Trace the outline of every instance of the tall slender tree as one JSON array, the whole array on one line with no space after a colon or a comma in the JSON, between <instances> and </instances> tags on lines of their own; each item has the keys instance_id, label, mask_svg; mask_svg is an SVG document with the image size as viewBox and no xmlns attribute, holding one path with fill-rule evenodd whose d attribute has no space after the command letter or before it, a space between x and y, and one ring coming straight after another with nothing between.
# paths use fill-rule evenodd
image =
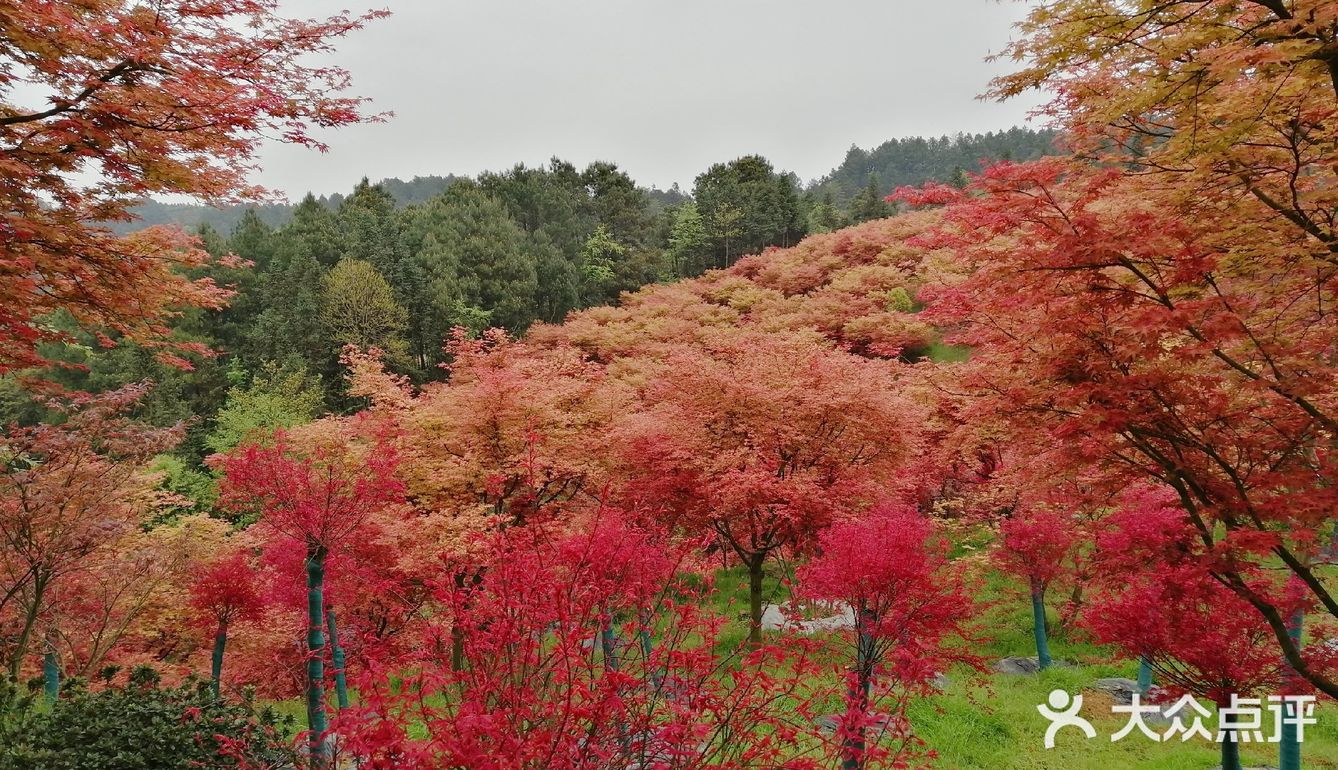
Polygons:
<instances>
[{"instance_id":1,"label":"tall slender tree","mask_svg":"<svg viewBox=\"0 0 1338 770\"><path fill-rule=\"evenodd\" d=\"M312 767L325 767L329 761L324 662L326 639L325 569L329 557L365 531L369 517L377 508L394 503L402 492L393 474L398 458L388 445L378 444L356 454L343 447L320 444L305 453L295 449L280 432L270 444L249 444L215 461L222 474L220 504L235 511L259 514L259 523L304 551L307 595L306 666L308 738Z\"/></svg>"}]
</instances>

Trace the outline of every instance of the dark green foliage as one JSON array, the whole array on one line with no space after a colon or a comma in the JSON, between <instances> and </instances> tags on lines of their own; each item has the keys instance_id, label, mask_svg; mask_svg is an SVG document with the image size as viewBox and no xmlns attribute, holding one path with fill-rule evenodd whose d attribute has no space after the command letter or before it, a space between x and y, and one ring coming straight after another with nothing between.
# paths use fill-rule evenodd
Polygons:
<instances>
[{"instance_id":1,"label":"dark green foliage","mask_svg":"<svg viewBox=\"0 0 1338 770\"><path fill-rule=\"evenodd\" d=\"M831 191L824 191L815 203L813 194L807 195L808 213L808 227L810 232L815 233L831 232L847 226L851 223L847 216L836 207Z\"/></svg>"},{"instance_id":2,"label":"dark green foliage","mask_svg":"<svg viewBox=\"0 0 1338 770\"><path fill-rule=\"evenodd\" d=\"M947 183L960 181L961 172L978 172L982 163L1003 160L1025 161L1057 152L1054 145L1056 134L1052 131L1015 127L1005 131L931 138L914 137L890 140L869 151L852 146L841 165L811 187L810 192L819 195L831 193L838 208L847 208L864 189L871 175L877 175L879 193L885 196L897 187L919 185L931 180Z\"/></svg>"},{"instance_id":3,"label":"dark green foliage","mask_svg":"<svg viewBox=\"0 0 1338 770\"><path fill-rule=\"evenodd\" d=\"M797 180L793 175L777 173L769 161L759 156L746 156L728 163L716 164L696 178L693 194L713 250L714 261L710 266L726 267L743 255L757 253L768 246L790 246L798 242L806 232L807 226L799 197Z\"/></svg>"},{"instance_id":4,"label":"dark green foliage","mask_svg":"<svg viewBox=\"0 0 1338 770\"><path fill-rule=\"evenodd\" d=\"M405 307L411 306L413 296L419 292L424 278L420 267L405 248L400 232L401 219L396 210L394 198L379 185L371 185L365 177L355 188L354 193L343 201L335 218L342 241L342 257L368 262L388 281L398 302Z\"/></svg>"},{"instance_id":5,"label":"dark green foliage","mask_svg":"<svg viewBox=\"0 0 1338 770\"><path fill-rule=\"evenodd\" d=\"M162 361L157 351L124 341L114 347L99 350L92 337L77 331L57 314L48 320L54 326L68 328L74 336L74 343L47 347L43 353L59 364L42 371L39 377L69 390L97 392L112 390L130 383L150 382L153 386L132 412L137 419L162 428L184 422L189 432L179 451L188 456L200 451L204 427L198 417L213 414L223 402L228 386L226 373L217 357L191 354L188 369ZM58 420L56 415L46 410L15 380L3 380L0 389L0 421L28 424ZM213 349L218 342L206 334L188 332L186 326L199 324L201 313L184 316L173 336L175 340L194 342Z\"/></svg>"},{"instance_id":6,"label":"dark green foliage","mask_svg":"<svg viewBox=\"0 0 1338 770\"><path fill-rule=\"evenodd\" d=\"M859 223L891 216L894 212L893 206L885 200L885 196L880 190L877 174L871 174L865 188L855 197L850 206L849 218L852 223Z\"/></svg>"},{"instance_id":7,"label":"dark green foliage","mask_svg":"<svg viewBox=\"0 0 1338 770\"><path fill-rule=\"evenodd\" d=\"M516 332L524 330L534 318L538 277L535 254L528 246L529 240L500 201L473 182L460 182L440 196L420 206L410 208L403 216L406 250L413 255L424 281L409 305L411 345L423 368L440 361L441 344L453 326L476 323L481 312L487 314L490 325L502 326Z\"/></svg>"},{"instance_id":8,"label":"dark green foliage","mask_svg":"<svg viewBox=\"0 0 1338 770\"><path fill-rule=\"evenodd\" d=\"M246 210L237 226L232 230L227 242L227 249L238 257L254 263L257 269L262 270L268 265L274 254L274 229L260 219L255 209L251 208Z\"/></svg>"},{"instance_id":9,"label":"dark green foliage","mask_svg":"<svg viewBox=\"0 0 1338 770\"><path fill-rule=\"evenodd\" d=\"M322 286L327 271L308 250L299 246L293 253L276 260L271 271L264 274L258 288L261 310L252 320L241 350L248 362L255 366L264 361L282 361L293 358L313 371L324 373L333 367L336 352L332 350L320 320Z\"/></svg>"},{"instance_id":10,"label":"dark green foliage","mask_svg":"<svg viewBox=\"0 0 1338 770\"><path fill-rule=\"evenodd\" d=\"M49 710L23 702L11 702L11 711L0 722L0 770L196 770L200 768L297 767L298 758L284 735L294 727L267 710L256 714L249 703L231 704L213 698L207 681L192 682L178 688L161 688L152 672L144 669L133 672L128 686L91 692L70 685Z\"/></svg>"},{"instance_id":11,"label":"dark green foliage","mask_svg":"<svg viewBox=\"0 0 1338 770\"><path fill-rule=\"evenodd\" d=\"M332 267L344 254L343 240L333 211L319 202L309 193L294 209L292 221L281 230L278 249L288 255L300 250L325 267Z\"/></svg>"}]
</instances>

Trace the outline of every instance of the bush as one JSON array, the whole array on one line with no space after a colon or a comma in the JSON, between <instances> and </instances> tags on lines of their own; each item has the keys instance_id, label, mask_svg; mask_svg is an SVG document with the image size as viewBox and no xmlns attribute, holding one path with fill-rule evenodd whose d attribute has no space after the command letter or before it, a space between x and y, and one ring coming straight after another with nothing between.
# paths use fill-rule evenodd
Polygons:
<instances>
[{"instance_id":1,"label":"bush","mask_svg":"<svg viewBox=\"0 0 1338 770\"><path fill-rule=\"evenodd\" d=\"M291 731L291 718L280 720L270 709L256 713L249 703L232 704L212 698L207 681L194 681L177 688L162 688L152 670L138 669L126 687L92 692L78 688L67 692L49 710L12 699L8 705L19 710L0 720L0 770L198 770L202 768L296 768L298 760L285 733Z\"/></svg>"}]
</instances>

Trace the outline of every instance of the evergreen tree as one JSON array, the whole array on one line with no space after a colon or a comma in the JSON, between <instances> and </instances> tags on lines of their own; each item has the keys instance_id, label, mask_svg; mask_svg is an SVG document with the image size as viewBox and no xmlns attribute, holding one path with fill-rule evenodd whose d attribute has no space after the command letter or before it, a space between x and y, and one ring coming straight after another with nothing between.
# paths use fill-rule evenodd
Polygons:
<instances>
[{"instance_id":1,"label":"evergreen tree","mask_svg":"<svg viewBox=\"0 0 1338 770\"><path fill-rule=\"evenodd\" d=\"M581 298L584 305L595 305L613 301L617 296L617 269L623 261L628 251L627 247L615 240L605 225L601 224L590 237L582 250L580 268L582 279L582 287Z\"/></svg>"},{"instance_id":2,"label":"evergreen tree","mask_svg":"<svg viewBox=\"0 0 1338 770\"><path fill-rule=\"evenodd\" d=\"M328 268L333 266L345 252L335 214L312 195L308 193L294 209L292 219L281 231L282 236L300 243L305 250L322 265Z\"/></svg>"},{"instance_id":3,"label":"evergreen tree","mask_svg":"<svg viewBox=\"0 0 1338 770\"><path fill-rule=\"evenodd\" d=\"M726 266L742 255L756 253L771 245L793 245L807 232L795 178L789 174L777 174L769 161L759 156L746 156L728 163L716 164L696 178L693 196L704 218L720 265Z\"/></svg>"},{"instance_id":4,"label":"evergreen tree","mask_svg":"<svg viewBox=\"0 0 1338 770\"><path fill-rule=\"evenodd\" d=\"M877 175L871 174L864 189L855 198L852 202L850 212L850 219L854 224L890 216L894 213L892 205L885 200L884 194L880 190Z\"/></svg>"},{"instance_id":5,"label":"evergreen tree","mask_svg":"<svg viewBox=\"0 0 1338 770\"><path fill-rule=\"evenodd\" d=\"M526 250L534 256L536 271L535 309L536 319L550 323L558 323L570 312L581 307L582 275L578 265L561 253L546 233L538 232L527 238Z\"/></svg>"},{"instance_id":6,"label":"evergreen tree","mask_svg":"<svg viewBox=\"0 0 1338 770\"><path fill-rule=\"evenodd\" d=\"M415 297L423 291L422 284L425 279L419 266L407 254L400 231L401 218L396 210L394 198L380 185L371 185L365 177L355 188L353 194L342 200L336 219L344 257L367 262L389 283L399 304L409 307L415 304Z\"/></svg>"},{"instance_id":7,"label":"evergreen tree","mask_svg":"<svg viewBox=\"0 0 1338 770\"><path fill-rule=\"evenodd\" d=\"M479 185L460 181L438 198L412 210L406 217L406 242L420 264L429 261L428 236L432 236L430 260L437 266L427 269L449 283L461 303L477 319L477 311L486 311L492 324L517 332L523 331L535 317L537 308L538 277L535 254L526 247L532 242L510 217L504 205ZM424 340L450 328L439 324L425 334ZM450 298L441 299L435 295L429 299L443 308L450 305ZM437 336L433 347L439 347L441 338Z\"/></svg>"},{"instance_id":8,"label":"evergreen tree","mask_svg":"<svg viewBox=\"0 0 1338 770\"><path fill-rule=\"evenodd\" d=\"M257 270L263 270L269 263L274 253L273 228L262 221L254 208L248 208L237 225L230 234L226 244L227 251L245 260L252 262Z\"/></svg>"},{"instance_id":9,"label":"evergreen tree","mask_svg":"<svg viewBox=\"0 0 1338 770\"><path fill-rule=\"evenodd\" d=\"M336 353L327 336L321 322L321 289L327 270L305 249L299 248L281 260L281 269L267 271L260 288L261 300L264 308L251 325L243 350L247 359L257 366L264 361L287 362L296 358L296 365L304 366L314 372L334 374Z\"/></svg>"},{"instance_id":10,"label":"evergreen tree","mask_svg":"<svg viewBox=\"0 0 1338 770\"><path fill-rule=\"evenodd\" d=\"M808 217L809 231L821 233L830 232L846 226L850 223L837 208L831 191L827 190L822 193L821 199L810 207Z\"/></svg>"}]
</instances>

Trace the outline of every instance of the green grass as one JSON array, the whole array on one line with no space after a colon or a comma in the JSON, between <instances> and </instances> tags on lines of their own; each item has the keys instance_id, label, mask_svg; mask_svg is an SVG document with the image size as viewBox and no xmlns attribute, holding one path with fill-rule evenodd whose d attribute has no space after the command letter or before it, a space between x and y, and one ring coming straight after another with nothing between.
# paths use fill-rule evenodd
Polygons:
<instances>
[{"instance_id":1,"label":"green grass","mask_svg":"<svg viewBox=\"0 0 1338 770\"><path fill-rule=\"evenodd\" d=\"M947 344L940 340L936 340L929 347L926 352L927 357L934 362L945 363L953 363L966 361L970 357L971 349L965 346L959 346Z\"/></svg>"}]
</instances>

